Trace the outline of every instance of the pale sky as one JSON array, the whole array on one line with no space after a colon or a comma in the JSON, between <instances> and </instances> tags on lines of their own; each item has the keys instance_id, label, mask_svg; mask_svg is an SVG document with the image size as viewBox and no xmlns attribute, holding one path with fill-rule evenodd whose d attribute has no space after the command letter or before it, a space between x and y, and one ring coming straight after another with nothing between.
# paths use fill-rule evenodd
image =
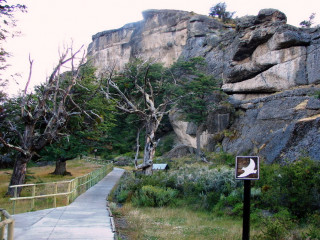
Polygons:
<instances>
[{"instance_id":1,"label":"pale sky","mask_svg":"<svg viewBox=\"0 0 320 240\"><path fill-rule=\"evenodd\" d=\"M21 31L22 35L14 39L7 39L6 50L10 52L13 56L8 60L11 65L6 71L8 76L14 73L18 73L22 76L11 80L6 92L15 93L24 88L29 72L29 54L34 61L33 68L33 76L31 82L31 86L44 82L58 60L58 51L62 49L64 45L69 45L72 41L74 48L78 48L84 44L86 49L91 40L92 35L102 31L119 28L128 23L134 22L142 20L142 16L141 12L148 9L171 9L191 11L201 14L208 15L210 8L219 2L224 1L194 0L8 0L8 4L13 4L17 3L24 4L28 7L28 12L23 14L16 14L16 18L19 20L17 30ZM227 11L236 11L235 16L257 15L259 11L264 8L275 8L285 13L288 19L288 23L297 27L302 20L307 20L312 13L316 13L315 23L320 24L320 0L312 0L297 1L289 0L225 0L227 7Z\"/></svg>"}]
</instances>

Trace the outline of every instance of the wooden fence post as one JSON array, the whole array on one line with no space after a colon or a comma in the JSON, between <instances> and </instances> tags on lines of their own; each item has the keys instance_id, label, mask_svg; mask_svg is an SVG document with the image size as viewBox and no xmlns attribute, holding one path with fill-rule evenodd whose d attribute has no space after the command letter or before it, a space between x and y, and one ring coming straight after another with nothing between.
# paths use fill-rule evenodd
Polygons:
<instances>
[{"instance_id":1,"label":"wooden fence post","mask_svg":"<svg viewBox=\"0 0 320 240\"><path fill-rule=\"evenodd\" d=\"M15 214L15 210L16 200L14 200L13 203L13 216ZM14 198L17 198L17 187L15 187L14 192Z\"/></svg>"},{"instance_id":2,"label":"wooden fence post","mask_svg":"<svg viewBox=\"0 0 320 240\"><path fill-rule=\"evenodd\" d=\"M57 184L59 183L55 182L54 187L54 194L57 194ZM54 203L53 207L56 208L57 206L56 199L56 195L54 195Z\"/></svg>"},{"instance_id":3,"label":"wooden fence post","mask_svg":"<svg viewBox=\"0 0 320 240\"><path fill-rule=\"evenodd\" d=\"M70 187L71 183L69 180L68 185L67 193L68 191L67 198L67 204L65 205L69 205L70 201Z\"/></svg>"},{"instance_id":4,"label":"wooden fence post","mask_svg":"<svg viewBox=\"0 0 320 240\"><path fill-rule=\"evenodd\" d=\"M36 190L36 185L33 185L32 188L32 196L33 198L31 200L31 210L35 209L34 208L35 202L35 197L34 199Z\"/></svg>"},{"instance_id":5,"label":"wooden fence post","mask_svg":"<svg viewBox=\"0 0 320 240\"><path fill-rule=\"evenodd\" d=\"M72 195L72 200L73 202L76 197L75 192L76 182L74 179L72 182L72 189L71 187Z\"/></svg>"},{"instance_id":6,"label":"wooden fence post","mask_svg":"<svg viewBox=\"0 0 320 240\"><path fill-rule=\"evenodd\" d=\"M5 227L4 225L2 228L1 226L0 236L0 240L4 239ZM4 215L1 210L1 221L5 220L5 216Z\"/></svg>"},{"instance_id":7,"label":"wooden fence post","mask_svg":"<svg viewBox=\"0 0 320 240\"><path fill-rule=\"evenodd\" d=\"M13 239L14 235L14 221L12 221L12 222L8 224L8 236L7 234L8 238L6 239L10 240L13 240L14 238Z\"/></svg>"}]
</instances>

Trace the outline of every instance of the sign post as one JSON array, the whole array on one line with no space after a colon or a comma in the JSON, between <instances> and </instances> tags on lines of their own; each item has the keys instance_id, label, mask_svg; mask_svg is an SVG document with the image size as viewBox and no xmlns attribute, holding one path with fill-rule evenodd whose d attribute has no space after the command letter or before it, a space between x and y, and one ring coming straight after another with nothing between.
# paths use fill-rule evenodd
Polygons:
<instances>
[{"instance_id":1,"label":"sign post","mask_svg":"<svg viewBox=\"0 0 320 240\"><path fill-rule=\"evenodd\" d=\"M251 187L251 180L258 180L259 178L259 157L255 156L237 156L236 158L235 179L240 180L244 180L244 194L243 217L243 227L242 240L249 240L250 236L250 209Z\"/></svg>"}]
</instances>

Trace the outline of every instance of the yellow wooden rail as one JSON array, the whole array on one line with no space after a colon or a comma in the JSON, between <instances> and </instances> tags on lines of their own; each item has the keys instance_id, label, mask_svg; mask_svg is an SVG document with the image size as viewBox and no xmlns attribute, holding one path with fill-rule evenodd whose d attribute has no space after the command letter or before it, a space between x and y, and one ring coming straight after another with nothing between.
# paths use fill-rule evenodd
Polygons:
<instances>
[{"instance_id":1,"label":"yellow wooden rail","mask_svg":"<svg viewBox=\"0 0 320 240\"><path fill-rule=\"evenodd\" d=\"M113 165L111 161L107 161L92 159L89 158L85 161L95 162L103 165L103 167L85 175L68 181L53 182L47 183L31 184L13 185L9 187L14 189L14 196L9 200L13 201L13 209L12 213L15 214L16 206L17 201L27 200L31 201L29 210L34 210L35 206L35 200L42 198L53 198L52 208L57 208L57 197L61 196L65 196L66 200L64 205L68 205L70 203L81 194L87 190L98 182L103 178L113 169ZM18 188L22 188L20 192L30 196L17 196ZM26 205L23 206L26 208Z\"/></svg>"},{"instance_id":2,"label":"yellow wooden rail","mask_svg":"<svg viewBox=\"0 0 320 240\"><path fill-rule=\"evenodd\" d=\"M14 230L14 220L6 210L0 208L1 215L0 230L0 238L1 240L4 239L5 232L5 228L6 224L8 226L7 233L7 240L13 240Z\"/></svg>"}]
</instances>

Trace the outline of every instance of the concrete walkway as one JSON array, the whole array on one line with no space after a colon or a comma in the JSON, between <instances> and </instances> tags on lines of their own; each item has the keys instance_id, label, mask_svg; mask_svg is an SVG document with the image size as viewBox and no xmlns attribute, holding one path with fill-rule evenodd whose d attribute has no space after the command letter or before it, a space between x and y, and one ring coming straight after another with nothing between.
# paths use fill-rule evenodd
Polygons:
<instances>
[{"instance_id":1,"label":"concrete walkway","mask_svg":"<svg viewBox=\"0 0 320 240\"><path fill-rule=\"evenodd\" d=\"M41 240L45 239L50 240L56 239L63 240L71 239L94 240L114 240L114 234L112 231L109 214L106 208L106 198L112 189L124 172L124 169L114 168L114 170L98 183L80 196L72 203L69 206L43 210L14 215L15 222L14 237L15 240Z\"/></svg>"}]
</instances>

